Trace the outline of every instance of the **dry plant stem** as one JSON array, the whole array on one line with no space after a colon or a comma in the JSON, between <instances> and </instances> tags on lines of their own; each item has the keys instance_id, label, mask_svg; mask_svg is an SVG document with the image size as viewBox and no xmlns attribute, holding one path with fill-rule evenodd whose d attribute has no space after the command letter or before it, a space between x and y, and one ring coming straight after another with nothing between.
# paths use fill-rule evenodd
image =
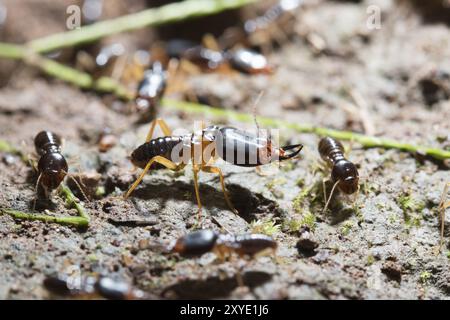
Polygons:
<instances>
[{"instance_id":1,"label":"dry plant stem","mask_svg":"<svg viewBox=\"0 0 450 320\"><path fill-rule=\"evenodd\" d=\"M41 221L49 223L56 223L66 225L71 225L80 228L84 228L88 227L90 219L89 216L83 206L78 203L76 198L68 187L63 184L59 187L59 193L62 198L65 199L67 207L76 209L79 216L75 217L66 216L56 216L41 214L27 213L10 209L4 209L0 208L0 214L6 214L16 219ZM10 153L19 156L25 164L29 164L29 160L27 156L19 150L14 148L8 143L6 141L0 140L0 152Z\"/></svg>"},{"instance_id":2,"label":"dry plant stem","mask_svg":"<svg viewBox=\"0 0 450 320\"><path fill-rule=\"evenodd\" d=\"M26 62L39 68L49 75L65 81L82 88L95 90L95 91L114 94L120 98L127 100L133 99L134 94L112 78L104 77L94 81L89 74L81 72L48 59L40 57L36 58L35 53L33 58L25 59L26 55L26 48L0 43L0 56L18 59L24 58ZM405 143L390 139L371 136L348 131L344 131L314 126L309 124L301 124L272 118L262 117L257 117L257 122L267 127L278 128L287 128L292 129L300 133L309 133L321 136L329 136L341 140L348 140L359 143L366 148L378 147L388 149L394 149L414 153L419 153L440 160L450 159L450 151ZM227 117L241 122L254 123L254 117L248 114L208 106L199 104L168 99L163 99L163 105L168 108L187 112L219 117ZM8 48L2 52L1 48Z\"/></svg>"},{"instance_id":3,"label":"dry plant stem","mask_svg":"<svg viewBox=\"0 0 450 320\"><path fill-rule=\"evenodd\" d=\"M157 8L153 8L116 18L100 22L71 31L56 34L31 41L26 45L35 52L41 53L53 51L61 48L74 46L88 42L92 42L107 36L151 26L166 24L186 20L191 18L211 15L219 13L226 10L235 9L257 1L258 0L187 0L166 5Z\"/></svg>"},{"instance_id":4,"label":"dry plant stem","mask_svg":"<svg viewBox=\"0 0 450 320\"><path fill-rule=\"evenodd\" d=\"M366 148L378 147L388 149L394 149L414 153L419 153L440 160L450 159L450 151L405 143L396 140L385 138L381 138L357 133L349 131L344 131L315 126L308 124L303 124L272 118L257 116L258 123L265 126L275 128L288 128L300 133L308 133L315 134L319 136L329 136L341 140L347 140L359 143ZM247 114L193 103L173 100L169 99L164 99L163 104L165 108L220 118L226 118L241 122L250 123L254 123L254 118L251 114Z\"/></svg>"},{"instance_id":5,"label":"dry plant stem","mask_svg":"<svg viewBox=\"0 0 450 320\"><path fill-rule=\"evenodd\" d=\"M114 19L101 22L76 30L53 35L32 41L26 47L7 43L0 43L0 57L21 60L40 69L49 75L75 85L81 88L94 90L99 92L112 93L121 98L127 100L133 99L134 94L112 78L105 77L95 80L88 74L74 69L39 55L35 52L44 52L95 40L110 35L122 32L141 28L146 26L179 21L196 16L202 16L209 15L248 4L257 0L186 0L186 1L167 5L159 8L148 10ZM338 139L356 142L367 148L376 147L391 149L396 149L413 153L418 153L441 160L450 159L450 151L405 143L390 139L376 137L347 131L343 131L263 117L257 117L258 122L263 125L276 128L289 128L301 133L310 133L322 136L328 136ZM228 117L235 120L249 123L254 121L252 116L242 113L220 109L198 104L165 99L163 103L165 107L183 111L221 117Z\"/></svg>"},{"instance_id":6,"label":"dry plant stem","mask_svg":"<svg viewBox=\"0 0 450 320\"><path fill-rule=\"evenodd\" d=\"M108 77L102 77L96 80L95 80L87 73L82 72L47 58L41 56L23 46L13 45L5 43L0 43L0 57L24 61L28 65L38 68L46 74L53 77L67 82L83 89L89 89L104 93L113 93L118 97L127 100L133 99L133 94L123 86L113 79Z\"/></svg>"},{"instance_id":7,"label":"dry plant stem","mask_svg":"<svg viewBox=\"0 0 450 320\"><path fill-rule=\"evenodd\" d=\"M90 219L83 206L82 206L77 202L75 197L69 188L65 185L61 185L59 193L66 201L67 206L76 209L79 215L80 216L75 217L65 216L56 216L41 214L27 213L15 210L9 209L0 209L0 213L9 215L15 219L26 220L35 220L44 222L49 223L56 223L66 225L71 225L80 228L84 228L88 227Z\"/></svg>"}]
</instances>

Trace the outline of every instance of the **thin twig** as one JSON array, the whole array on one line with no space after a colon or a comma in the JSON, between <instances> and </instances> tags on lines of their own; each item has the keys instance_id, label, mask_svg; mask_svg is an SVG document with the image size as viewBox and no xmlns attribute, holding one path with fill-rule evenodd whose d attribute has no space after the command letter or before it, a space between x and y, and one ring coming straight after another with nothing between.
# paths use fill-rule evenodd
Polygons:
<instances>
[{"instance_id":1,"label":"thin twig","mask_svg":"<svg viewBox=\"0 0 450 320\"><path fill-rule=\"evenodd\" d=\"M183 20L195 16L208 15L232 8L236 8L255 1L256 0L230 0L224 1L218 0L214 1L206 0L188 0L177 4L172 4L159 8L149 10L115 19L97 23L88 27L35 40L30 43L28 47L5 43L0 43L0 57L22 60L29 64L39 68L47 74L75 85L82 88L94 90L99 92L112 93L121 98L128 100L133 99L134 95L117 81L111 78L105 77L95 80L88 74L69 67L49 59L40 56L35 52L43 52L95 40L108 35L140 28L147 25L166 23ZM450 151L440 149L400 142L392 139L380 138L348 131L343 131L303 124L265 117L257 117L258 121L265 126L276 128L289 128L301 133L310 133L322 136L330 136L337 139L354 141L367 148L378 147L389 149L396 149L413 153L418 153L441 160L450 159ZM198 113L221 117L228 117L235 120L248 123L254 121L253 117L243 113L215 108L198 104L165 99L162 103L165 107L192 113Z\"/></svg>"},{"instance_id":2,"label":"thin twig","mask_svg":"<svg viewBox=\"0 0 450 320\"><path fill-rule=\"evenodd\" d=\"M80 228L87 228L89 224L90 219L88 215L83 206L82 206L77 202L75 197L69 188L64 185L60 185L60 194L66 201L67 206L70 208L75 208L80 216L75 217L67 216L57 216L42 214L27 213L11 209L0 209L0 214L5 214L9 215L15 219L28 220L35 220L44 222L49 223L56 223L66 225L71 225Z\"/></svg>"},{"instance_id":3,"label":"thin twig","mask_svg":"<svg viewBox=\"0 0 450 320\"><path fill-rule=\"evenodd\" d=\"M75 208L79 215L78 217L46 215L44 214L27 213L11 209L6 209L0 208L0 214L6 214L16 219L29 220L35 220L50 223L52 222L67 225L72 225L80 228L84 228L88 227L90 219L86 211L82 205L78 203L76 198L70 189L66 185L62 184L59 188L59 194L65 201L68 208ZM0 140L0 152L15 154L20 157L25 164L29 165L29 159L27 155L21 151L15 148L10 144L4 140Z\"/></svg>"},{"instance_id":4,"label":"thin twig","mask_svg":"<svg viewBox=\"0 0 450 320\"><path fill-rule=\"evenodd\" d=\"M0 213L9 215L15 219L24 220L30 220L41 221L47 223L56 223L64 225L71 225L80 228L84 228L88 226L88 221L81 217L69 217L53 216L41 214L26 213L24 212L8 209L0 209Z\"/></svg>"},{"instance_id":5,"label":"thin twig","mask_svg":"<svg viewBox=\"0 0 450 320\"><path fill-rule=\"evenodd\" d=\"M84 26L79 29L56 34L30 41L27 46L36 52L41 53L53 51L61 48L75 46L81 44L95 41L104 37L124 32L140 29L145 27L166 24L186 20L191 18L205 16L215 14L224 11L238 8L258 0L187 0L180 2L174 3L155 8L149 9L117 18L99 22L88 26Z\"/></svg>"},{"instance_id":6,"label":"thin twig","mask_svg":"<svg viewBox=\"0 0 450 320\"><path fill-rule=\"evenodd\" d=\"M388 149L395 149L413 153L417 153L435 158L439 160L450 159L450 152L442 149L434 148L406 143L391 139L371 136L348 131L344 131L314 126L310 124L302 124L273 118L258 116L257 119L260 124L274 128L283 128L292 129L300 133L308 133L315 134L319 136L329 136L341 140L347 140L359 143L362 147L369 148L378 147ZM229 110L221 109L199 104L169 99L163 99L163 104L165 108L191 113L195 113L220 118L228 117L233 120L246 123L251 123L254 121L252 115Z\"/></svg>"}]
</instances>

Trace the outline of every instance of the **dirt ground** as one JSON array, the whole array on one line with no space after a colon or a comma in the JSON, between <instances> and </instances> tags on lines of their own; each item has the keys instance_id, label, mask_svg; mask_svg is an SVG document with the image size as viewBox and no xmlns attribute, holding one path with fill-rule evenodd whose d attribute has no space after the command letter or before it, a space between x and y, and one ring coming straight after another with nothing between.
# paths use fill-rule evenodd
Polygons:
<instances>
[{"instance_id":1,"label":"dirt ground","mask_svg":"<svg viewBox=\"0 0 450 320\"><path fill-rule=\"evenodd\" d=\"M0 137L29 154L33 153L33 137L41 130L52 130L65 137L64 150L73 173L98 174L97 187L106 191L95 200L84 204L91 218L89 228L83 231L61 225L15 220L6 215L0 216L0 299L43 299L53 297L41 285L46 275L76 267L84 274L101 272L126 281L161 298L336 299L448 299L450 295L450 214L445 219L445 246L438 255L434 253L439 243L440 222L437 208L445 183L450 181L449 169L444 163L395 150L365 149L355 143L350 146L349 159L359 165L362 187L356 199L338 194L327 213L322 213L321 180L329 174L320 169L317 150L318 136L280 129L281 141L288 143L304 143L302 158L283 164L276 174L264 176L251 169L222 165L230 195L240 215L235 215L226 206L218 179L214 175L201 174L201 195L204 206L203 227L219 230L218 223L238 234L262 230L272 233L279 245L278 258L266 256L250 261L237 260L221 263L210 253L198 259L185 259L153 249L145 249L146 242L166 244L192 230L198 220L190 166L182 174L163 170L150 173L128 201L120 197L137 175L126 156L144 140L149 124L136 124L136 116L121 112L126 104L111 97L83 91L45 76L21 64L1 60ZM295 31L289 40L270 50L268 57L278 68L272 76L217 73L193 75L186 80L193 94L218 106L251 113L253 101L260 91L265 92L257 107L257 114L296 122L361 132L373 129L375 135L446 149L450 149L450 17L443 8L435 19L429 8L423 16L421 7L409 7L410 1L375 0L371 1L308 1L296 14ZM64 29L64 8L73 1L58 2L42 0L40 6L27 1L1 1L9 8L6 23L0 27L0 41L21 42ZM0 208L10 208L30 212L36 179L29 168L17 157L2 153L0 164ZM161 107L157 112L173 128L190 128L200 116ZM129 48L147 48L159 33L149 29L113 38L127 41ZM97 137L107 126L118 138L118 144L106 153L98 153ZM373 3L382 9L381 29L367 30L367 9ZM137 1L135 7L111 9L110 17L145 8L145 1ZM77 213L66 208L58 195L53 195L54 212L68 215ZM120 226L110 220L150 220L149 226ZM211 118L204 122L248 128L253 126ZM256 15L258 5L232 13L234 17ZM348 90L358 93L366 105L366 114L348 94ZM207 25L197 21L198 35L208 32ZM239 287L235 277L242 272L246 287ZM161 33L167 38L177 32L166 27ZM20 23L25 17L36 27L29 29ZM239 22L227 19L230 26Z\"/></svg>"}]
</instances>

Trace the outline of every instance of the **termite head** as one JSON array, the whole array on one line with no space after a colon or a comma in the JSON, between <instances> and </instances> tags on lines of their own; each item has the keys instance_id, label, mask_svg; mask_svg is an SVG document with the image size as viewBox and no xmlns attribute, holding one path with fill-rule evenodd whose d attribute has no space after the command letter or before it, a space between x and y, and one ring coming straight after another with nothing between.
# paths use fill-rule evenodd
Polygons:
<instances>
[{"instance_id":1,"label":"termite head","mask_svg":"<svg viewBox=\"0 0 450 320\"><path fill-rule=\"evenodd\" d=\"M175 252L185 256L199 256L211 251L216 243L218 237L217 233L211 230L200 230L191 233L176 240L170 249L173 252Z\"/></svg>"},{"instance_id":2,"label":"termite head","mask_svg":"<svg viewBox=\"0 0 450 320\"><path fill-rule=\"evenodd\" d=\"M68 171L68 166L66 161L64 157L59 153L45 153L40 159L38 163L38 168L40 175L40 184L48 190L53 190L57 188L61 183L64 179Z\"/></svg>"},{"instance_id":3,"label":"termite head","mask_svg":"<svg viewBox=\"0 0 450 320\"><path fill-rule=\"evenodd\" d=\"M341 191L347 194L351 194L355 193L358 189L359 181L359 175L356 166L351 162L344 159L339 161L333 166L331 174L332 180L335 182L339 181L338 186Z\"/></svg>"},{"instance_id":4,"label":"termite head","mask_svg":"<svg viewBox=\"0 0 450 320\"><path fill-rule=\"evenodd\" d=\"M220 127L213 125L211 126L209 126L204 129L203 130L203 139L209 142L213 142L217 140L221 133L220 131Z\"/></svg>"},{"instance_id":5,"label":"termite head","mask_svg":"<svg viewBox=\"0 0 450 320\"><path fill-rule=\"evenodd\" d=\"M220 157L226 161L235 165L247 167L254 167L266 164L278 160L282 161L290 159L297 155L301 150L303 146L299 144L297 145L286 146L282 148L275 147L273 142L270 137L265 137L231 127L223 127L219 129L219 134L216 138L217 147ZM289 150L294 150L291 152L285 152Z\"/></svg>"}]
</instances>

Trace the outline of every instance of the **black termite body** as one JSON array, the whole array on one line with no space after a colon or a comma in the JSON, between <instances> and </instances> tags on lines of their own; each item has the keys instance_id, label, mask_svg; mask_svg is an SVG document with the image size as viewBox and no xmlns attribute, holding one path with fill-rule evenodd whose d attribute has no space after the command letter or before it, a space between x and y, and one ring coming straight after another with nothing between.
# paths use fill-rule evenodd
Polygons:
<instances>
[{"instance_id":1,"label":"black termite body","mask_svg":"<svg viewBox=\"0 0 450 320\"><path fill-rule=\"evenodd\" d=\"M344 157L344 148L340 141L337 140L330 137L325 137L320 140L318 147L319 153L321 157L331 168L331 178L333 183L338 183L338 188L343 192L347 194L353 194L358 190L359 182L359 175L356 166Z\"/></svg>"},{"instance_id":2,"label":"black termite body","mask_svg":"<svg viewBox=\"0 0 450 320\"><path fill-rule=\"evenodd\" d=\"M202 206L200 199L197 174L202 171L219 175L222 189L226 202L233 212L237 213L227 195L225 188L224 177L220 169L210 164L219 157L227 162L237 166L254 167L270 163L276 160L282 161L290 159L299 154L303 146L301 144L291 145L280 148L275 147L270 139L261 137L232 127L225 127L211 126L183 136L172 136L167 124L162 119L153 120L146 142L133 151L130 158L132 163L137 167L144 169L138 178L125 194L125 198L129 197L150 169L156 169L165 167L174 171L182 170L191 160L193 164L195 191L200 215ZM166 136L155 139L151 139L156 124L160 125Z\"/></svg>"},{"instance_id":3,"label":"black termite body","mask_svg":"<svg viewBox=\"0 0 450 320\"><path fill-rule=\"evenodd\" d=\"M228 51L226 55L229 62L233 68L239 71L250 74L270 74L274 72L274 67L270 64L265 56L257 52L247 49L236 49L238 50Z\"/></svg>"},{"instance_id":4,"label":"black termite body","mask_svg":"<svg viewBox=\"0 0 450 320\"><path fill-rule=\"evenodd\" d=\"M233 50L215 50L207 48L202 45L195 45L188 41L177 40L177 41L172 42L167 46L166 51L168 56L187 60L198 65L204 69L209 70L214 70L227 63L228 63L231 68L244 73L253 74L268 74L273 73L274 69L265 56L259 53L249 49L241 48ZM190 45L193 47L186 47Z\"/></svg>"},{"instance_id":5,"label":"black termite body","mask_svg":"<svg viewBox=\"0 0 450 320\"><path fill-rule=\"evenodd\" d=\"M37 168L39 176L37 184L38 186L42 186L47 196L49 192L50 192L58 187L64 179L68 171L68 165L65 158L61 153L61 140L59 136L52 132L48 131L41 131L36 136L34 140L36 151L40 157Z\"/></svg>"},{"instance_id":6,"label":"black termite body","mask_svg":"<svg viewBox=\"0 0 450 320\"><path fill-rule=\"evenodd\" d=\"M247 256L252 257L259 253L268 249L275 251L277 247L277 243L270 237L260 234L250 234L237 236L229 234L221 234L211 230L203 229L189 234L178 239L170 250L179 254L190 257L199 256L209 252L214 252L222 259L235 253L241 257Z\"/></svg>"},{"instance_id":7,"label":"black termite body","mask_svg":"<svg viewBox=\"0 0 450 320\"><path fill-rule=\"evenodd\" d=\"M183 142L183 136L167 136L154 139L141 145L133 151L130 158L132 163L137 167L144 169L148 162L153 158L157 156L161 156L169 160L172 160L172 152L176 146ZM157 163L153 163L149 169L161 169L165 167Z\"/></svg>"},{"instance_id":8,"label":"black termite body","mask_svg":"<svg viewBox=\"0 0 450 320\"><path fill-rule=\"evenodd\" d=\"M179 39L175 39L170 41L166 44L165 51L168 58L184 59L193 63L199 66L204 69L208 70L212 70L216 69L225 62L225 57L223 52L221 51L210 49L202 45L188 40Z\"/></svg>"},{"instance_id":9,"label":"black termite body","mask_svg":"<svg viewBox=\"0 0 450 320\"><path fill-rule=\"evenodd\" d=\"M182 58L186 59L196 64L201 66L202 68L212 70L216 69L225 62L225 58L223 52L218 51L206 48L202 46L196 46L187 50L186 50L182 56Z\"/></svg>"},{"instance_id":10,"label":"black termite body","mask_svg":"<svg viewBox=\"0 0 450 320\"><path fill-rule=\"evenodd\" d=\"M56 274L45 278L43 283L45 288L56 295L83 298L96 298L98 297L111 300L131 300L144 299L148 298L144 292L138 289L134 288L126 282L108 277L104 276L87 276L76 279L75 276L70 276L63 274Z\"/></svg>"},{"instance_id":11,"label":"black termite body","mask_svg":"<svg viewBox=\"0 0 450 320\"><path fill-rule=\"evenodd\" d=\"M145 71L144 76L138 86L136 101L137 107L140 113L141 112L143 117L147 118L151 118L155 113L155 109L160 100L164 93L167 86L167 76L165 71L162 65L159 61L155 61L149 70Z\"/></svg>"},{"instance_id":12,"label":"black termite body","mask_svg":"<svg viewBox=\"0 0 450 320\"><path fill-rule=\"evenodd\" d=\"M215 245L219 235L215 232L211 230L207 230L203 230L195 231L186 235L186 236L177 239L172 249L173 252L176 252L184 256L200 256L211 251Z\"/></svg>"}]
</instances>

